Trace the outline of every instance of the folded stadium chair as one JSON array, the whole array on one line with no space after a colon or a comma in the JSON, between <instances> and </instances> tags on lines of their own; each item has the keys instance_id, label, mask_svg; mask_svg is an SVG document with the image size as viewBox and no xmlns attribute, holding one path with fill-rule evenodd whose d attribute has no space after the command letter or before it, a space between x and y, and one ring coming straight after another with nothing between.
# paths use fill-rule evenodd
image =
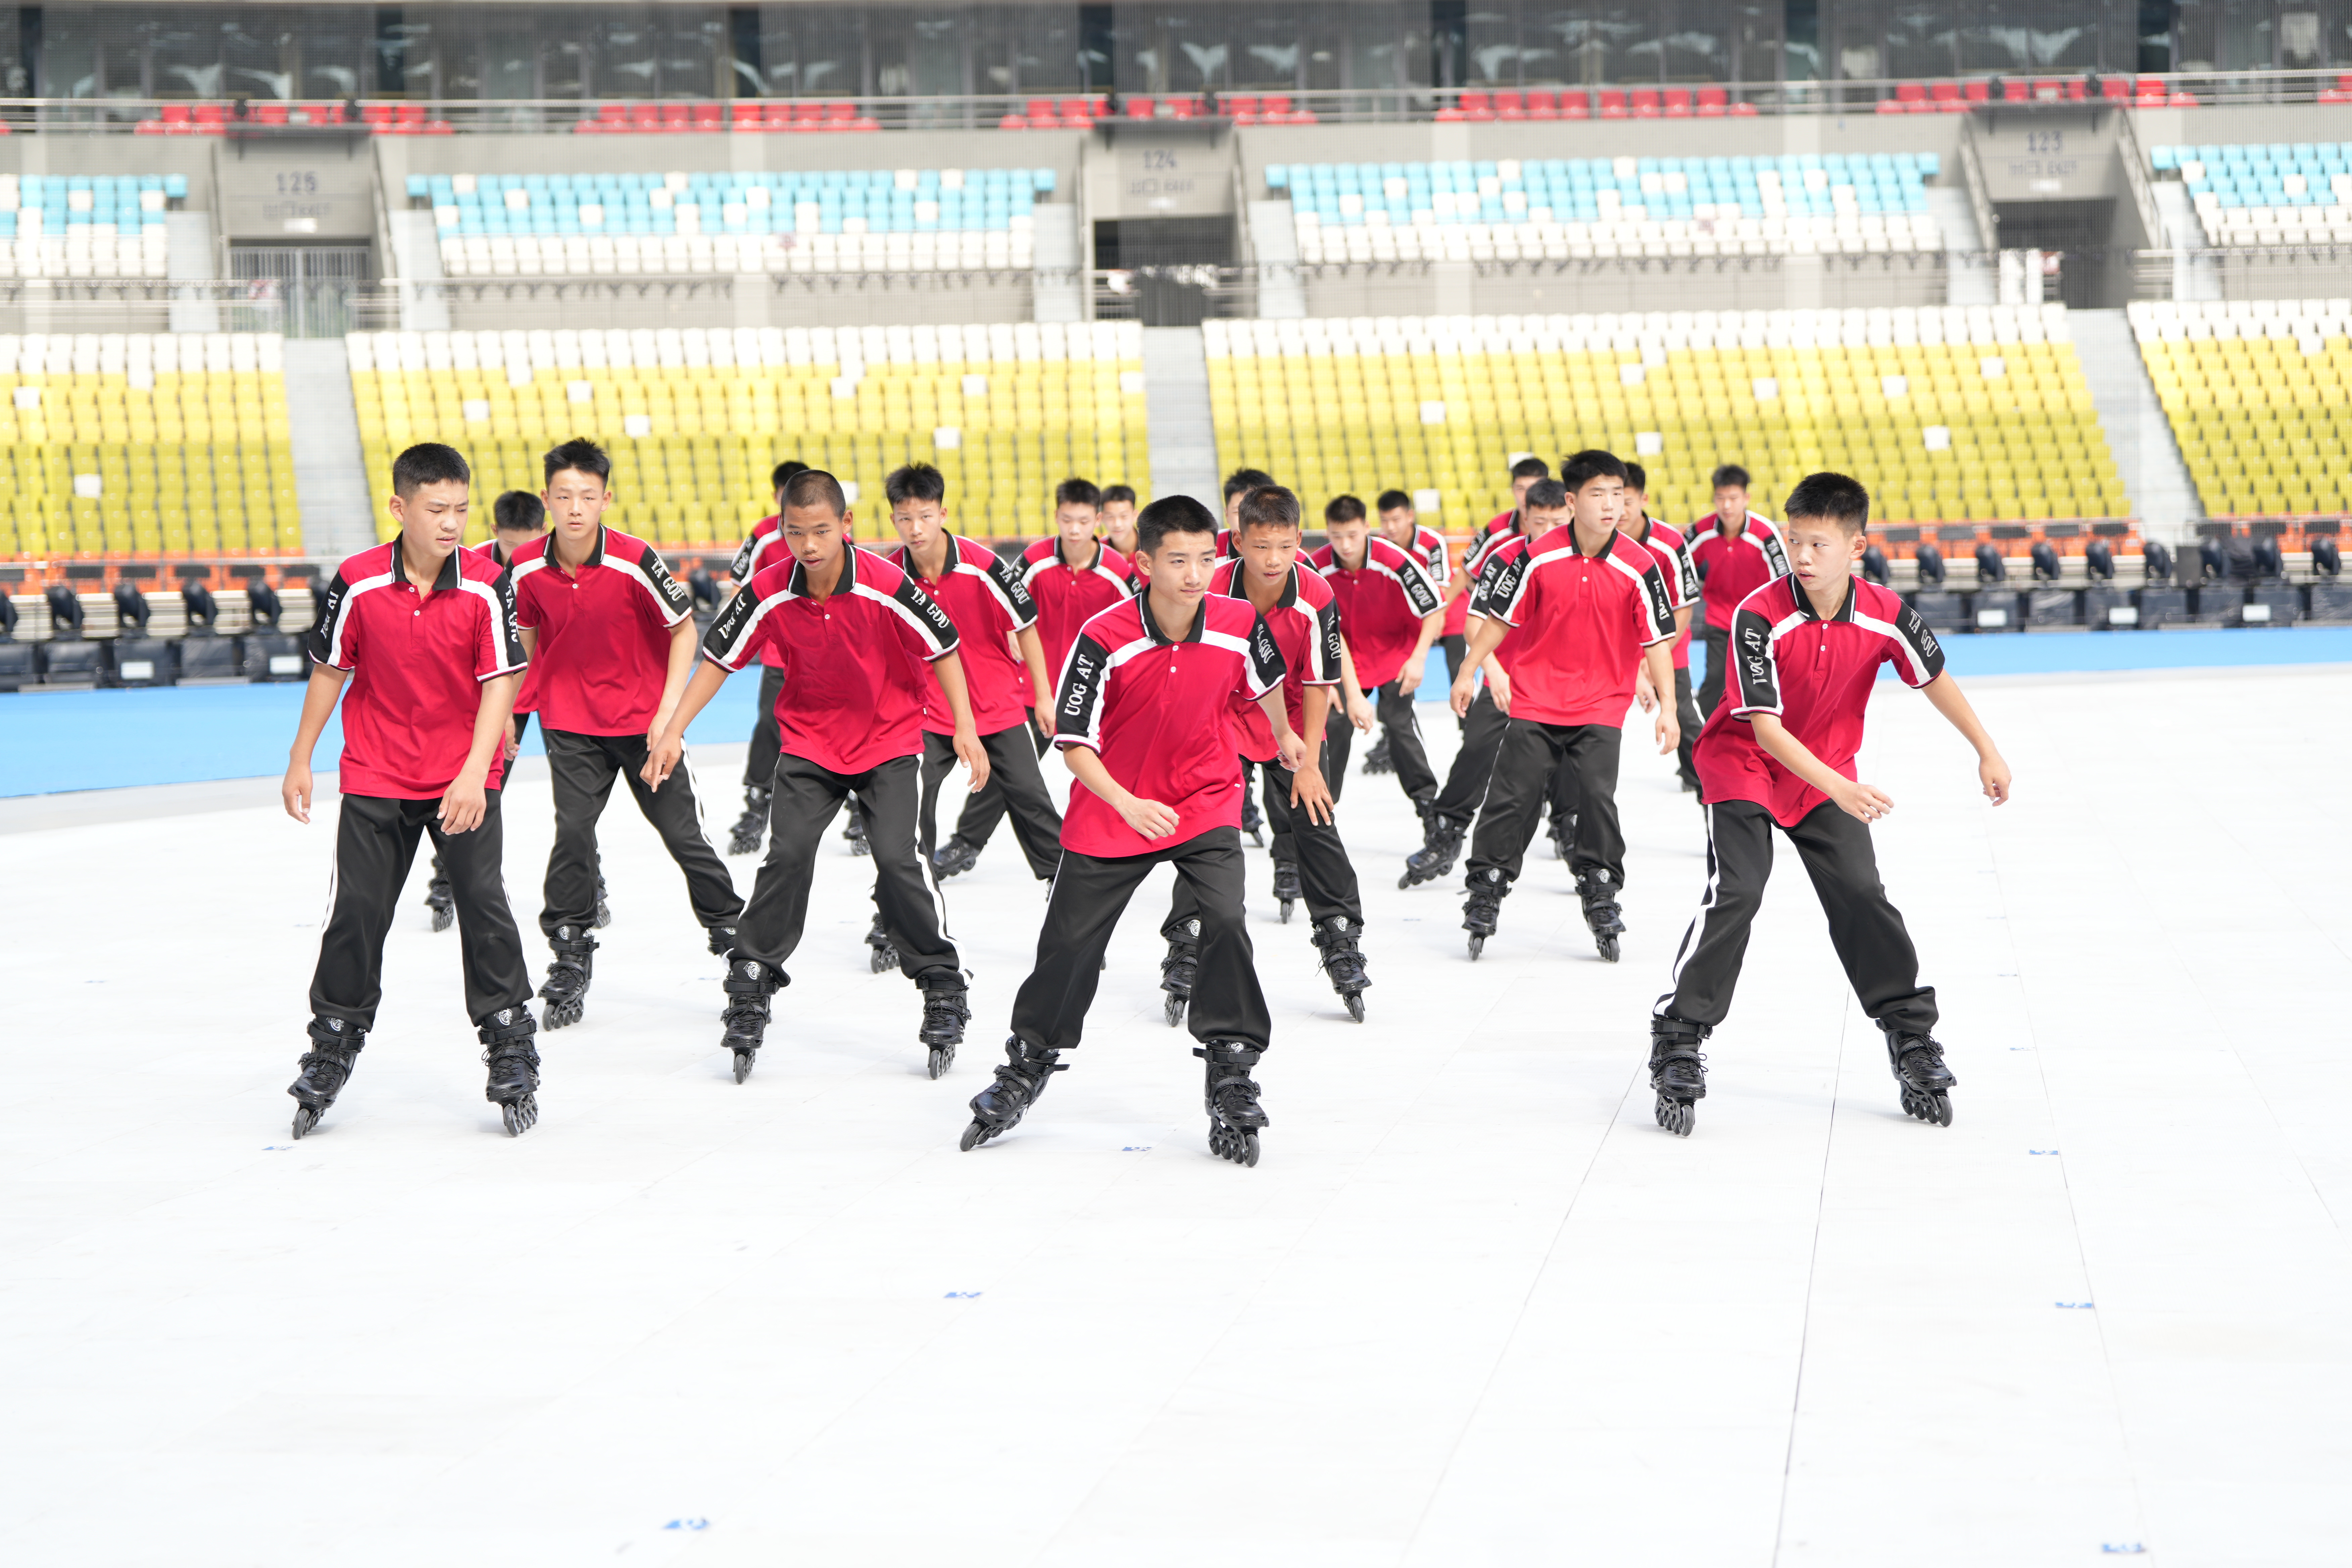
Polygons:
<instances>
[{"instance_id":1,"label":"folded stadium chair","mask_svg":"<svg viewBox=\"0 0 2352 1568\"><path fill-rule=\"evenodd\" d=\"M1156 102L1151 97L1131 96L1125 99L1123 106L1126 116L1131 119L1147 120L1156 117Z\"/></svg>"},{"instance_id":2,"label":"folded stadium chair","mask_svg":"<svg viewBox=\"0 0 2352 1568\"><path fill-rule=\"evenodd\" d=\"M1221 100L1223 110L1236 125L1255 125L1259 120L1258 99L1253 94L1226 94Z\"/></svg>"},{"instance_id":3,"label":"folded stadium chair","mask_svg":"<svg viewBox=\"0 0 2352 1568\"><path fill-rule=\"evenodd\" d=\"M1692 95L1689 89L1682 88L1666 89L1663 96L1664 115L1667 118L1689 118L1692 112Z\"/></svg>"},{"instance_id":4,"label":"folded stadium chair","mask_svg":"<svg viewBox=\"0 0 2352 1568\"><path fill-rule=\"evenodd\" d=\"M1497 121L1518 121L1528 119L1525 94L1515 90L1503 90L1493 94L1494 110Z\"/></svg>"},{"instance_id":5,"label":"folded stadium chair","mask_svg":"<svg viewBox=\"0 0 2352 1568\"><path fill-rule=\"evenodd\" d=\"M1629 117L1626 94L1622 89L1602 89L1598 92L1599 112L1598 117L1604 120L1622 120Z\"/></svg>"},{"instance_id":6,"label":"folded stadium chair","mask_svg":"<svg viewBox=\"0 0 2352 1568\"><path fill-rule=\"evenodd\" d=\"M1728 104L1727 91L1721 87L1708 86L1696 89L1696 114L1703 119L1725 116Z\"/></svg>"},{"instance_id":7,"label":"folded stadium chair","mask_svg":"<svg viewBox=\"0 0 2352 1568\"><path fill-rule=\"evenodd\" d=\"M1930 89L1930 112L1963 112L1967 102L1962 97L1961 85L1948 80L1934 83Z\"/></svg>"},{"instance_id":8,"label":"folded stadium chair","mask_svg":"<svg viewBox=\"0 0 2352 1568\"><path fill-rule=\"evenodd\" d=\"M1631 118L1652 119L1660 117L1660 94L1656 89L1636 89L1630 93Z\"/></svg>"},{"instance_id":9,"label":"folded stadium chair","mask_svg":"<svg viewBox=\"0 0 2352 1568\"><path fill-rule=\"evenodd\" d=\"M696 132L713 132L722 129L722 107L716 103L702 103L692 106L692 126Z\"/></svg>"},{"instance_id":10,"label":"folded stadium chair","mask_svg":"<svg viewBox=\"0 0 2352 1568\"><path fill-rule=\"evenodd\" d=\"M1526 91L1523 98L1525 118L1531 121L1555 121L1559 118L1559 94L1551 89L1538 89Z\"/></svg>"}]
</instances>

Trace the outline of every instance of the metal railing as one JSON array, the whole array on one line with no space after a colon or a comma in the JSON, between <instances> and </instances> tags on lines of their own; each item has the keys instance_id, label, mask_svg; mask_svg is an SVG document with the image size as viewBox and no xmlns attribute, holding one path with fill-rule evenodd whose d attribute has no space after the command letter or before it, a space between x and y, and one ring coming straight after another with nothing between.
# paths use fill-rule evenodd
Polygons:
<instances>
[{"instance_id":1,"label":"metal railing","mask_svg":"<svg viewBox=\"0 0 2352 1568\"><path fill-rule=\"evenodd\" d=\"M217 135L257 140L358 134L484 134L597 130L718 133L993 129L1013 119L1029 124L1033 106L1052 106L1036 128L1086 129L1106 119L1129 124L1149 102L1149 118L1241 124L1412 122L1437 119L1558 119L1560 95L1572 95L1587 117L1632 119L1872 112L1949 82L1962 90L1954 108L2011 111L2055 108L2305 104L2351 100L2352 66L2288 70L2105 74L2068 71L1769 81L1507 82L1345 89L1239 89L1164 94L1061 92L786 100L197 100L121 98L0 98L0 121L12 132ZM636 128L626 121L644 109L677 122ZM1066 119L1063 111L1076 103L1087 112ZM1545 101L1531 114L1528 93ZM756 110L757 124L735 123ZM604 123L617 110L624 123Z\"/></svg>"}]
</instances>

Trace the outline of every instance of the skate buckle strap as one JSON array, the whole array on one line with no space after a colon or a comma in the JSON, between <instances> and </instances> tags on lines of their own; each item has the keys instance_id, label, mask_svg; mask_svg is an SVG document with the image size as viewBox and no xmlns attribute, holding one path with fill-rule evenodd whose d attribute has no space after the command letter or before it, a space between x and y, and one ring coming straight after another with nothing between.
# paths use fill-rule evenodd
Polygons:
<instances>
[{"instance_id":1,"label":"skate buckle strap","mask_svg":"<svg viewBox=\"0 0 2352 1568\"><path fill-rule=\"evenodd\" d=\"M495 1013L479 1026L478 1037L484 1045L497 1047L510 1042L528 1042L536 1035L537 1024L525 1007L510 1007ZM531 1049L527 1043L520 1047L527 1053Z\"/></svg>"},{"instance_id":2,"label":"skate buckle strap","mask_svg":"<svg viewBox=\"0 0 2352 1568\"><path fill-rule=\"evenodd\" d=\"M354 1054L363 1047L365 1033L348 1020L315 1016L307 1028L310 1038L320 1046Z\"/></svg>"}]
</instances>

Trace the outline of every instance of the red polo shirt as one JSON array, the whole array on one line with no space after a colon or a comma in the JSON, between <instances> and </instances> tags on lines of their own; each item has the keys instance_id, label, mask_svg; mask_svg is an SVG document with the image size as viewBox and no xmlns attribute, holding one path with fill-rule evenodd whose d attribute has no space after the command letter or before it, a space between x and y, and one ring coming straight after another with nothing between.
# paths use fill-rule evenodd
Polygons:
<instances>
[{"instance_id":1,"label":"red polo shirt","mask_svg":"<svg viewBox=\"0 0 2352 1568\"><path fill-rule=\"evenodd\" d=\"M793 558L782 537L780 513L763 518L755 523L733 559L730 570L730 580L739 587L768 566ZM772 646L762 649L760 661L764 665L776 666L783 660L781 651Z\"/></svg>"},{"instance_id":2,"label":"red polo shirt","mask_svg":"<svg viewBox=\"0 0 2352 1568\"><path fill-rule=\"evenodd\" d=\"M405 572L398 538L343 561L329 587L323 613L305 638L312 660L352 674L341 702L343 740L339 787L344 795L430 800L445 794L467 762L482 699L478 683L525 668L510 581L493 565L465 548L451 552L427 595L421 595ZM503 752L493 755L486 784L495 790L503 780Z\"/></svg>"},{"instance_id":3,"label":"red polo shirt","mask_svg":"<svg viewBox=\"0 0 2352 1568\"><path fill-rule=\"evenodd\" d=\"M1063 559L1058 534L1035 542L1024 552L1022 580L1036 607L1041 643L1049 673L1058 679L1070 648L1080 629L1091 616L1135 594L1136 577L1128 561L1107 544L1098 541L1091 563L1075 567Z\"/></svg>"},{"instance_id":4,"label":"red polo shirt","mask_svg":"<svg viewBox=\"0 0 2352 1568\"><path fill-rule=\"evenodd\" d=\"M1517 511L1514 510L1495 517L1477 532L1464 552L1462 569L1469 580L1473 589L1451 603L1444 629L1444 635L1465 635L1468 616L1485 613L1475 608L1475 591L1492 552L1509 540L1519 538Z\"/></svg>"},{"instance_id":5,"label":"red polo shirt","mask_svg":"<svg viewBox=\"0 0 2352 1568\"><path fill-rule=\"evenodd\" d=\"M1743 799L1766 807L1782 826L1792 826L1828 798L1776 762L1755 739L1749 715L1771 712L1820 761L1848 779L1856 778L1855 758L1864 736L1866 710L1881 663L1890 663L1906 686L1925 688L1944 670L1944 650L1916 611L1885 588L1855 578L1840 610L1826 621L1818 615L1794 576L1783 576L1758 589L1738 606L1731 625L1729 695L1705 724L1693 759L1707 803Z\"/></svg>"},{"instance_id":6,"label":"red polo shirt","mask_svg":"<svg viewBox=\"0 0 2352 1568\"><path fill-rule=\"evenodd\" d=\"M1645 516L1636 539L1657 556L1673 595L1675 610L1698 600L1700 586L1685 539L1679 531ZM1689 659L1689 633L1686 628L1676 638L1673 657L1674 668L1687 669Z\"/></svg>"},{"instance_id":7,"label":"red polo shirt","mask_svg":"<svg viewBox=\"0 0 2352 1568\"><path fill-rule=\"evenodd\" d=\"M526 669L512 711L518 715L528 715L537 710L538 671L535 665ZM466 547L501 572L506 571L512 563L499 554L498 540L492 538L475 546Z\"/></svg>"},{"instance_id":8,"label":"red polo shirt","mask_svg":"<svg viewBox=\"0 0 2352 1568\"><path fill-rule=\"evenodd\" d=\"M932 684L927 663L958 648L956 627L947 615L911 578L877 554L849 545L835 591L822 601L809 595L804 566L792 556L754 574L719 612L704 637L703 656L728 671L738 670L765 647L774 647L786 676L775 709L782 751L839 774L861 774L893 758L920 753L922 713Z\"/></svg>"},{"instance_id":9,"label":"red polo shirt","mask_svg":"<svg viewBox=\"0 0 2352 1568\"><path fill-rule=\"evenodd\" d=\"M1073 782L1061 837L1065 849L1098 858L1124 858L1167 848L1219 827L1240 827L1243 774L1228 718L1234 699L1256 700L1284 679L1286 670L1272 634L1247 600L1205 594L1186 639L1172 643L1162 634L1142 596L1132 596L1088 619L1071 647L1056 699L1055 742L1095 750L1115 780L1139 798L1160 801L1177 814L1180 825L1166 839L1147 840L1082 783Z\"/></svg>"},{"instance_id":10,"label":"red polo shirt","mask_svg":"<svg viewBox=\"0 0 2352 1568\"><path fill-rule=\"evenodd\" d=\"M1441 607L1442 598L1424 567L1412 555L1383 537L1368 535L1364 563L1354 570L1341 567L1330 544L1314 552L1308 560L1330 585L1339 607L1341 628L1355 662L1356 677L1367 689L1396 679L1418 638L1423 617Z\"/></svg>"},{"instance_id":11,"label":"red polo shirt","mask_svg":"<svg viewBox=\"0 0 2352 1568\"><path fill-rule=\"evenodd\" d=\"M884 558L916 579L955 625L959 648L977 732L984 737L1025 723L1028 706L1036 700L1026 663L1013 652L1013 635L1035 624L1038 613L1018 574L985 545L950 533L947 569L938 581L921 580L904 545L887 552ZM934 671L930 672L922 727L929 733L953 735L953 716Z\"/></svg>"},{"instance_id":12,"label":"red polo shirt","mask_svg":"<svg viewBox=\"0 0 2352 1568\"><path fill-rule=\"evenodd\" d=\"M1572 523L1554 528L1504 565L1488 589L1489 615L1521 630L1524 641L1509 671L1512 684L1511 717L1555 725L1623 724L1643 647L1672 638L1675 631L1670 589L1654 554L1616 529L1596 554L1581 553Z\"/></svg>"},{"instance_id":13,"label":"red polo shirt","mask_svg":"<svg viewBox=\"0 0 2352 1568\"><path fill-rule=\"evenodd\" d=\"M1695 523L1687 540L1694 568L1702 578L1706 624L1710 626L1729 626L1735 609L1760 585L1790 572L1782 542L1773 522L1751 511L1739 536L1736 540L1723 533L1720 518L1711 514Z\"/></svg>"},{"instance_id":14,"label":"red polo shirt","mask_svg":"<svg viewBox=\"0 0 2352 1568\"><path fill-rule=\"evenodd\" d=\"M1524 555L1530 542L1523 535L1514 533L1484 540L1474 553L1480 563L1475 584L1465 600L1469 614L1486 619L1496 619L1492 599L1496 589L1504 580L1510 565ZM1526 638L1517 628L1507 629L1492 655L1508 676L1514 674L1520 649L1525 646Z\"/></svg>"},{"instance_id":15,"label":"red polo shirt","mask_svg":"<svg viewBox=\"0 0 2352 1568\"><path fill-rule=\"evenodd\" d=\"M1332 593L1319 574L1295 561L1279 599L1263 616L1285 664L1284 686L1286 711L1293 730L1305 736L1304 689L1307 686L1337 687L1343 677L1339 615ZM1240 754L1257 763L1270 762L1279 755L1267 718L1255 700L1234 696L1232 711ZM1245 567L1236 559L1219 565L1209 592L1249 604Z\"/></svg>"},{"instance_id":16,"label":"red polo shirt","mask_svg":"<svg viewBox=\"0 0 2352 1568\"><path fill-rule=\"evenodd\" d=\"M540 712L543 726L593 737L643 734L656 714L667 676L671 629L691 614L691 596L669 572L652 544L602 526L586 562L573 573L556 559L551 533L518 550L509 569L520 625L539 633L532 666L542 680Z\"/></svg>"}]
</instances>

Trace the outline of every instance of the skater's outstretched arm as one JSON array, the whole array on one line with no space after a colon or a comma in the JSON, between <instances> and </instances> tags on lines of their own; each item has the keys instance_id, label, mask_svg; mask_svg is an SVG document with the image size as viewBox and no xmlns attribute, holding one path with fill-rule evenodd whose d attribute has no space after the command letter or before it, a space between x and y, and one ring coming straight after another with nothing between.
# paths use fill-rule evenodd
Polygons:
<instances>
[{"instance_id":1,"label":"skater's outstretched arm","mask_svg":"<svg viewBox=\"0 0 2352 1568\"><path fill-rule=\"evenodd\" d=\"M986 785L990 769L988 759L978 737L969 699L968 689L960 654L951 650L932 661L932 668L949 704L954 723L953 750L971 772L971 792L977 795Z\"/></svg>"},{"instance_id":2,"label":"skater's outstretched arm","mask_svg":"<svg viewBox=\"0 0 2352 1568\"><path fill-rule=\"evenodd\" d=\"M301 823L309 823L313 790L311 762L317 742L331 714L350 672L328 664L313 663L296 736L289 752L289 763L281 785L281 798L288 815Z\"/></svg>"},{"instance_id":3,"label":"skater's outstretched arm","mask_svg":"<svg viewBox=\"0 0 2352 1568\"><path fill-rule=\"evenodd\" d=\"M1778 716L1759 711L1747 716L1758 742L1769 755L1807 784L1819 790L1842 809L1868 824L1893 811L1892 798L1875 788L1846 778L1820 761L1803 743L1787 731Z\"/></svg>"},{"instance_id":4,"label":"skater's outstretched arm","mask_svg":"<svg viewBox=\"0 0 2352 1568\"><path fill-rule=\"evenodd\" d=\"M2011 795L2011 776L2010 768L1995 746L1952 674L1948 669L1924 688L1925 694L1940 713L1969 741L1979 758L1979 774L1984 795L1996 805L2005 803Z\"/></svg>"},{"instance_id":5,"label":"skater's outstretched arm","mask_svg":"<svg viewBox=\"0 0 2352 1568\"><path fill-rule=\"evenodd\" d=\"M730 671L714 660L705 659L695 671L667 726L651 746L640 777L656 792L676 768L683 752L683 735L692 721L723 687Z\"/></svg>"},{"instance_id":6,"label":"skater's outstretched arm","mask_svg":"<svg viewBox=\"0 0 2352 1568\"><path fill-rule=\"evenodd\" d=\"M1114 808L1137 833L1147 839L1159 839L1171 835L1179 825L1179 814L1160 801L1139 798L1124 788L1110 773L1097 752L1087 746L1065 744L1060 747L1066 765L1080 784Z\"/></svg>"}]
</instances>

